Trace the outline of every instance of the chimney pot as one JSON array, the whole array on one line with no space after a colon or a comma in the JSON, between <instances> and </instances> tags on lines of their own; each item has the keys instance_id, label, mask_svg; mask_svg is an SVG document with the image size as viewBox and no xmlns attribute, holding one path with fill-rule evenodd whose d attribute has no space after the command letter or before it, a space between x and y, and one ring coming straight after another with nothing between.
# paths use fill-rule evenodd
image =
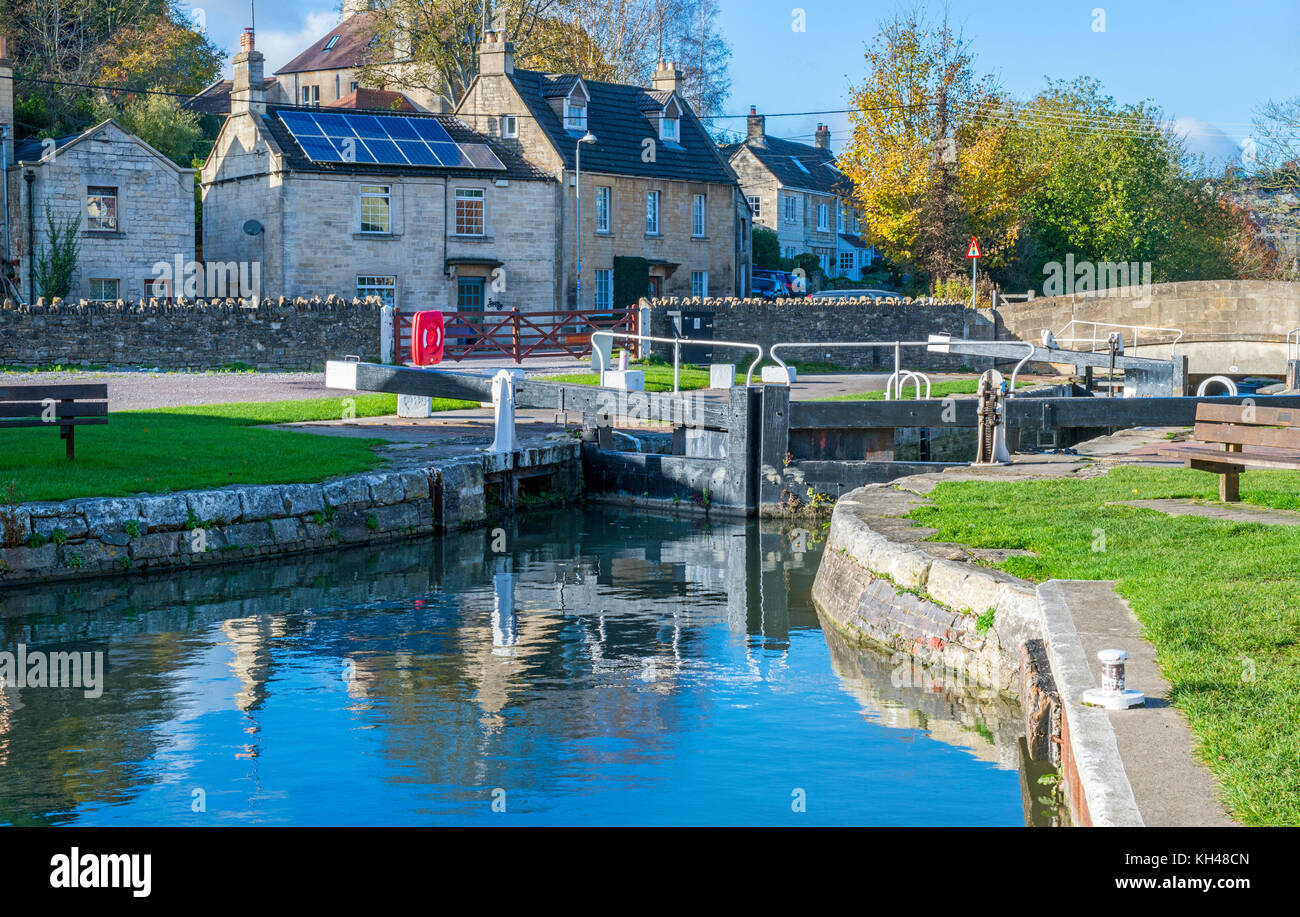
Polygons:
<instances>
[{"instance_id":1,"label":"chimney pot","mask_svg":"<svg viewBox=\"0 0 1300 917\"><path fill-rule=\"evenodd\" d=\"M246 27L241 34L240 43L241 51L246 52L255 50L255 40L254 29L251 27Z\"/></svg>"},{"instance_id":2,"label":"chimney pot","mask_svg":"<svg viewBox=\"0 0 1300 917\"><path fill-rule=\"evenodd\" d=\"M747 118L747 133L746 144L761 147L766 147L765 130L765 117L756 113L756 106L751 106L750 113Z\"/></svg>"}]
</instances>

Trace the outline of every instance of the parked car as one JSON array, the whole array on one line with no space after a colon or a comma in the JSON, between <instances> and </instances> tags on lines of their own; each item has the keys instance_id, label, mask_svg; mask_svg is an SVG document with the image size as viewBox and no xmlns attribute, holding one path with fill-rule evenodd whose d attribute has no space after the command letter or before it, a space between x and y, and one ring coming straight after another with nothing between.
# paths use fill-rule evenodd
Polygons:
<instances>
[{"instance_id":1,"label":"parked car","mask_svg":"<svg viewBox=\"0 0 1300 917\"><path fill-rule=\"evenodd\" d=\"M765 299L774 299L779 295L783 295L783 292L776 279L768 276L760 276L756 273L752 280L751 287L751 294Z\"/></svg>"},{"instance_id":2,"label":"parked car","mask_svg":"<svg viewBox=\"0 0 1300 917\"><path fill-rule=\"evenodd\" d=\"M777 296L786 297L807 296L804 281L791 272L786 271L756 268L753 273L755 282L762 278L771 279L777 286Z\"/></svg>"},{"instance_id":3,"label":"parked car","mask_svg":"<svg viewBox=\"0 0 1300 917\"><path fill-rule=\"evenodd\" d=\"M884 298L899 297L899 293L878 289L837 289L833 290L825 290L815 295L819 298L828 299L859 298Z\"/></svg>"}]
</instances>

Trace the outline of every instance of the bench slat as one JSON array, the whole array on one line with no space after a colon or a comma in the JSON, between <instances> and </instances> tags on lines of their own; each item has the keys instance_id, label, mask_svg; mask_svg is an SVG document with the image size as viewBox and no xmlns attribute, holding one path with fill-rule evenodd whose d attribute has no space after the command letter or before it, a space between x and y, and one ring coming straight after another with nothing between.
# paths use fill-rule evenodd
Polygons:
<instances>
[{"instance_id":1,"label":"bench slat","mask_svg":"<svg viewBox=\"0 0 1300 917\"><path fill-rule=\"evenodd\" d=\"M1203 402L1197 405L1196 422L1250 423L1260 425L1289 425L1300 426L1300 409L1292 408L1281 408L1234 404L1210 403ZM1242 420L1245 415L1251 417L1249 421Z\"/></svg>"},{"instance_id":2,"label":"bench slat","mask_svg":"<svg viewBox=\"0 0 1300 917\"><path fill-rule=\"evenodd\" d=\"M0 429L15 428L29 428L42 427L59 428L67 426L77 426L95 424L105 424L109 422L107 417L62 418L55 421L45 422L36 417L15 419L0 418Z\"/></svg>"},{"instance_id":3,"label":"bench slat","mask_svg":"<svg viewBox=\"0 0 1300 917\"><path fill-rule=\"evenodd\" d=\"M1159 456L1179 458L1189 462L1194 461L1219 465L1238 465L1246 467L1268 468L1290 470L1300 470L1300 452L1293 456L1277 456L1246 452L1225 452L1211 446L1177 449L1158 449Z\"/></svg>"},{"instance_id":4,"label":"bench slat","mask_svg":"<svg viewBox=\"0 0 1300 917\"><path fill-rule=\"evenodd\" d=\"M1230 443L1253 446L1263 446L1293 449L1300 449L1300 427L1275 427L1238 424L1198 422L1195 426L1195 440L1212 443Z\"/></svg>"},{"instance_id":5,"label":"bench slat","mask_svg":"<svg viewBox=\"0 0 1300 917\"><path fill-rule=\"evenodd\" d=\"M58 401L49 406L58 418L85 417L106 417L108 412L106 402L68 402ZM0 402L0 419L16 418L41 417L47 406L40 402Z\"/></svg>"},{"instance_id":6,"label":"bench slat","mask_svg":"<svg viewBox=\"0 0 1300 917\"><path fill-rule=\"evenodd\" d=\"M108 400L107 384L33 385L0 385L0 401L40 401L46 398L92 400Z\"/></svg>"}]
</instances>

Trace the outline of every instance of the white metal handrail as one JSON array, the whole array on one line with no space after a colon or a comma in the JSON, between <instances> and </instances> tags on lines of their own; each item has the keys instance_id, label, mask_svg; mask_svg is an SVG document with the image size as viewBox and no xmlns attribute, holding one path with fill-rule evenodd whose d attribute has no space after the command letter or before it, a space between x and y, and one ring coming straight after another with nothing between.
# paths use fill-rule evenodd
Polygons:
<instances>
[{"instance_id":1,"label":"white metal handrail","mask_svg":"<svg viewBox=\"0 0 1300 917\"><path fill-rule=\"evenodd\" d=\"M673 392L679 392L680 360L680 346L685 345L713 346L739 348L756 351L756 357L747 369L746 386L751 385L754 370L763 359L763 349L761 345L744 342L658 337L627 332L598 331L591 333L592 349L592 358L597 367L600 377L600 385L604 386L604 376L612 355L614 339L628 339L646 342L668 343L673 345ZM609 339L609 350L605 351L599 345L597 338Z\"/></svg>"},{"instance_id":2,"label":"white metal handrail","mask_svg":"<svg viewBox=\"0 0 1300 917\"><path fill-rule=\"evenodd\" d=\"M1300 360L1300 327L1287 333L1287 358L1289 362Z\"/></svg>"},{"instance_id":3,"label":"white metal handrail","mask_svg":"<svg viewBox=\"0 0 1300 917\"><path fill-rule=\"evenodd\" d=\"M918 371L904 370L900 374L896 372L888 378L885 393L885 400L894 400L891 396L891 387L897 383L897 389L894 393L898 401L903 399L903 390L909 379L915 384L917 399L921 401L921 382L925 383L925 397L927 401L931 396L931 381L927 374Z\"/></svg>"},{"instance_id":4,"label":"white metal handrail","mask_svg":"<svg viewBox=\"0 0 1300 917\"><path fill-rule=\"evenodd\" d=\"M1135 350L1140 344L1139 332L1153 332L1172 333L1176 335L1171 343L1171 360L1176 354L1176 347L1185 333L1183 329L1152 326L1132 325L1073 319L1061 330L1054 335L1058 344L1088 343L1092 353L1109 350L1108 332L1099 335L1100 329L1119 329L1125 332L1132 332L1132 346ZM1091 327L1091 336L1074 336L1073 332L1076 325Z\"/></svg>"}]
</instances>

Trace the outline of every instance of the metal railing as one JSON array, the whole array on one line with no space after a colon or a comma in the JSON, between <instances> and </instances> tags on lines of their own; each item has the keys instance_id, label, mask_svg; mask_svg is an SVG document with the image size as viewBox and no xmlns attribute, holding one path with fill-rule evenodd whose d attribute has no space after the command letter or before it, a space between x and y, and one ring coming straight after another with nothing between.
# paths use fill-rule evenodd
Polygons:
<instances>
[{"instance_id":1,"label":"metal railing","mask_svg":"<svg viewBox=\"0 0 1300 917\"><path fill-rule=\"evenodd\" d=\"M1287 333L1287 358L1288 362L1300 360L1300 327Z\"/></svg>"},{"instance_id":2,"label":"metal railing","mask_svg":"<svg viewBox=\"0 0 1300 917\"><path fill-rule=\"evenodd\" d=\"M886 384L884 400L895 400L891 395L891 388L897 383L896 395L898 400L903 400L903 389L909 380L915 384L917 400L921 400L921 384L924 380L925 388L924 399L928 400L931 396L931 381L928 375L919 371L903 370L901 374L897 372L890 376Z\"/></svg>"},{"instance_id":3,"label":"metal railing","mask_svg":"<svg viewBox=\"0 0 1300 917\"><path fill-rule=\"evenodd\" d=\"M709 339L694 339L675 337L671 338L637 334L628 332L599 331L591 333L592 357L600 376L600 385L604 386L604 376L611 358L614 340L634 340L644 342L673 344L673 392L680 391L680 346L728 347L756 351L755 359L748 368L746 378L746 387L752 384L753 371L763 359L763 348L758 344ZM609 346L608 352L600 346L600 341L608 340Z\"/></svg>"},{"instance_id":4,"label":"metal railing","mask_svg":"<svg viewBox=\"0 0 1300 917\"><path fill-rule=\"evenodd\" d=\"M1184 335L1184 329L1131 325L1073 319L1059 332L1054 334L1058 345L1087 343L1091 352L1100 352L1109 351L1109 335L1111 329L1117 329L1125 333L1132 332L1131 347L1135 349L1140 345L1140 333L1150 332L1175 334L1173 341L1169 342L1171 347L1171 360L1176 354L1176 346ZM1075 326L1082 326L1091 329L1091 334L1074 334ZM1126 347L1131 345L1126 340ZM1100 329L1109 329L1104 332Z\"/></svg>"}]
</instances>

